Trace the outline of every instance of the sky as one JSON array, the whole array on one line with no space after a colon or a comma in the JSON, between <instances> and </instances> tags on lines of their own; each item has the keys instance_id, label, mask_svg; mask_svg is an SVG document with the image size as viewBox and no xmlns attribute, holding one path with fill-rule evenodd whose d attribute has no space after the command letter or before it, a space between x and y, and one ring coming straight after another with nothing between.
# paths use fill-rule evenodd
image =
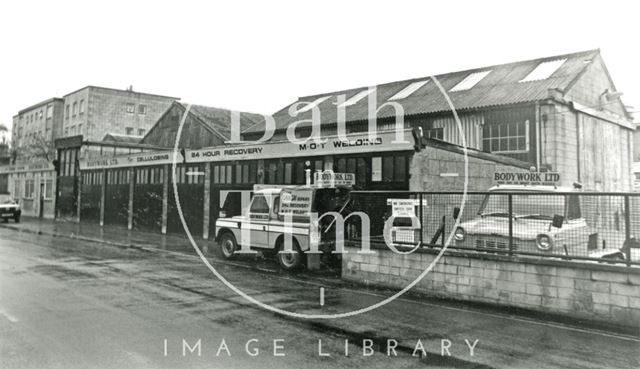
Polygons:
<instances>
[{"instance_id":1,"label":"sky","mask_svg":"<svg viewBox=\"0 0 640 369\"><path fill-rule=\"evenodd\" d=\"M224 3L211 1L26 1L5 1L0 7L0 122L10 127L14 116L19 110L51 97L64 95L87 85L126 89L131 84L136 91L180 97L185 102L266 114L274 113L300 96L309 95L502 63L599 48L624 103L640 110L637 37L637 6L631 1L416 1L229 1Z\"/></svg>"}]
</instances>

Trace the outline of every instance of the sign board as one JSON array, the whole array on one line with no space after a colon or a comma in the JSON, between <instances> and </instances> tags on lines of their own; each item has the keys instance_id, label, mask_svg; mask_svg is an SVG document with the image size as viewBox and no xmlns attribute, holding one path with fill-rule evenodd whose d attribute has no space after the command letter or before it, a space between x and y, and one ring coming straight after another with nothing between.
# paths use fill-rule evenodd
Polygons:
<instances>
[{"instance_id":1,"label":"sign board","mask_svg":"<svg viewBox=\"0 0 640 369\"><path fill-rule=\"evenodd\" d=\"M494 172L494 179L497 184L508 185L528 185L532 186L549 185L558 185L560 181L560 174L553 172Z\"/></svg>"},{"instance_id":2,"label":"sign board","mask_svg":"<svg viewBox=\"0 0 640 369\"><path fill-rule=\"evenodd\" d=\"M355 173L335 173L331 171L318 171L314 173L314 186L323 188L330 187L328 188L339 186L348 187L352 187L355 183Z\"/></svg>"},{"instance_id":3,"label":"sign board","mask_svg":"<svg viewBox=\"0 0 640 369\"><path fill-rule=\"evenodd\" d=\"M403 151L414 149L414 139L410 130L403 130L405 142L396 142L396 135L395 131L378 132L375 138L370 138L367 133L357 134L348 134L344 140L337 136L320 137L323 142L316 143L311 140L304 143L294 143L287 141L271 142L256 144L231 144L220 147L192 150L186 150L186 163L243 160L291 157L300 157L318 155L328 155L362 153L364 151L370 152Z\"/></svg>"},{"instance_id":4,"label":"sign board","mask_svg":"<svg viewBox=\"0 0 640 369\"><path fill-rule=\"evenodd\" d=\"M108 157L104 157L93 159L84 159L79 161L80 170L104 169L137 166L172 164L174 151L165 151L163 152L150 152L127 155ZM175 152L177 164L183 162L182 156L179 152Z\"/></svg>"},{"instance_id":5,"label":"sign board","mask_svg":"<svg viewBox=\"0 0 640 369\"><path fill-rule=\"evenodd\" d=\"M311 210L312 191L309 189L286 189L281 192L280 199L280 205L279 214L281 215L302 216L309 215Z\"/></svg>"},{"instance_id":6,"label":"sign board","mask_svg":"<svg viewBox=\"0 0 640 369\"><path fill-rule=\"evenodd\" d=\"M0 166L0 173L13 173L17 172L46 171L52 171L55 169L52 163L45 162L35 163L14 165Z\"/></svg>"},{"instance_id":7,"label":"sign board","mask_svg":"<svg viewBox=\"0 0 640 369\"><path fill-rule=\"evenodd\" d=\"M416 207L419 206L420 202L418 199L387 199L387 205L392 206L392 215L396 217L412 217L416 216ZM422 203L425 207L427 204L426 199L423 199Z\"/></svg>"}]
</instances>

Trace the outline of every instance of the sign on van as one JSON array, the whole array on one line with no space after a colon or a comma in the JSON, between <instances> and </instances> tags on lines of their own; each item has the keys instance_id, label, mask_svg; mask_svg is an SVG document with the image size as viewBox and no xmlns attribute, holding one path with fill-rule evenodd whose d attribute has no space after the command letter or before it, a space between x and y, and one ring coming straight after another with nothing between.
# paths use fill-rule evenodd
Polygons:
<instances>
[{"instance_id":1,"label":"sign on van","mask_svg":"<svg viewBox=\"0 0 640 369\"><path fill-rule=\"evenodd\" d=\"M533 186L538 185L558 185L560 181L560 174L555 172L495 172L494 179L497 184L510 185L529 185Z\"/></svg>"},{"instance_id":2,"label":"sign on van","mask_svg":"<svg viewBox=\"0 0 640 369\"><path fill-rule=\"evenodd\" d=\"M280 204L279 215L305 216L310 214L311 208L312 191L307 189L286 189L281 192L280 199Z\"/></svg>"}]
</instances>

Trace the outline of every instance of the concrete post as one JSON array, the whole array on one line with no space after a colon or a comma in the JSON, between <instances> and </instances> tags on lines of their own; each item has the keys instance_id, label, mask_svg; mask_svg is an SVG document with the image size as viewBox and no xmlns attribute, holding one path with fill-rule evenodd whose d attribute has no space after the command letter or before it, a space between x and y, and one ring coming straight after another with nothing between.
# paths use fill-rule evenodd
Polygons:
<instances>
[{"instance_id":1,"label":"concrete post","mask_svg":"<svg viewBox=\"0 0 640 369\"><path fill-rule=\"evenodd\" d=\"M107 174L107 170L103 168L102 173L103 179L101 184L100 213L100 226L102 227L104 224L104 217L105 203L106 189L107 179L108 181Z\"/></svg>"},{"instance_id":2,"label":"concrete post","mask_svg":"<svg viewBox=\"0 0 640 369\"><path fill-rule=\"evenodd\" d=\"M210 198L211 176L211 165L208 163L205 164L204 189L204 194L203 199L204 203L203 212L204 210L203 217L203 239L207 240L209 236L210 206Z\"/></svg>"},{"instance_id":3,"label":"concrete post","mask_svg":"<svg viewBox=\"0 0 640 369\"><path fill-rule=\"evenodd\" d=\"M170 165L163 165L163 192L162 215L162 220L161 233L166 235L167 231L168 207L168 185L169 173Z\"/></svg>"},{"instance_id":4,"label":"concrete post","mask_svg":"<svg viewBox=\"0 0 640 369\"><path fill-rule=\"evenodd\" d=\"M130 230L132 229L133 221L133 209L134 187L134 178L135 172L133 167L132 167L130 168L129 169L129 182L128 215L128 229Z\"/></svg>"}]
</instances>

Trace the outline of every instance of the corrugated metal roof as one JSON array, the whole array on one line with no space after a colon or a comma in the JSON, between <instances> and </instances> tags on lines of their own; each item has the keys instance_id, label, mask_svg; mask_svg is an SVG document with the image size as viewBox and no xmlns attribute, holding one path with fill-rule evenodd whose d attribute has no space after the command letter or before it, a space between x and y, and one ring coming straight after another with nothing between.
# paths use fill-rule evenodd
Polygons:
<instances>
[{"instance_id":1,"label":"corrugated metal roof","mask_svg":"<svg viewBox=\"0 0 640 369\"><path fill-rule=\"evenodd\" d=\"M190 113L193 114L210 128L220 134L225 139L230 139L231 125L231 110L200 105L191 105ZM240 124L241 132L252 126L259 124L264 128L264 118L262 115L253 113L240 112ZM174 102L186 108L187 103L178 102Z\"/></svg>"},{"instance_id":2,"label":"corrugated metal roof","mask_svg":"<svg viewBox=\"0 0 640 369\"><path fill-rule=\"evenodd\" d=\"M582 52L548 57L444 74L435 76L449 96L456 109L470 109L538 101L550 97L549 90L565 90L581 73L594 58L599 55L599 50L590 50ZM447 111L451 110L444 96L435 83L429 82L406 98L392 101L401 104L406 116ZM295 103L303 101L310 102L324 96L333 96L318 105L321 115L321 123L326 124L335 123L337 119L336 96L344 93L346 100L367 88L362 88L321 94L299 98ZM431 78L429 76L414 79L388 83L375 86L378 107L385 103L388 99L414 82ZM541 63L559 59L567 59L548 79L525 82L519 82ZM311 118L311 111L302 112L292 118L288 112L290 104L274 114L277 129L284 129L294 122ZM346 107L346 122L368 120L368 99L364 98L353 105ZM491 70L489 74L468 90L451 92L450 90L472 73ZM384 106L378 114L378 118L393 117L396 111L389 106ZM244 133L262 132L264 125L258 124L248 129Z\"/></svg>"}]
</instances>

